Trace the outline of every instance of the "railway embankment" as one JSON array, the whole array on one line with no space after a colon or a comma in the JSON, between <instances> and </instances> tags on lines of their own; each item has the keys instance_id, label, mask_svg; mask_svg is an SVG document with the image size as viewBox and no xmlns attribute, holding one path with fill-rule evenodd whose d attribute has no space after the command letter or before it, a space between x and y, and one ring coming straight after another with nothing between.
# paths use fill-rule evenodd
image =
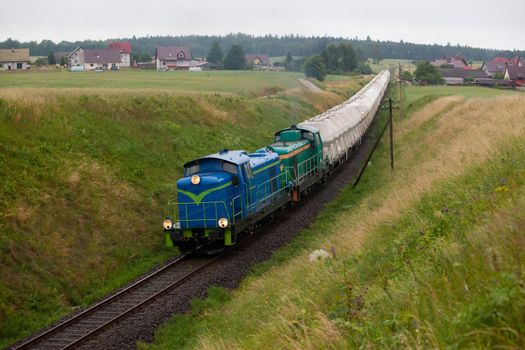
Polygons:
<instances>
[{"instance_id":1,"label":"railway embankment","mask_svg":"<svg viewBox=\"0 0 525 350\"><path fill-rule=\"evenodd\" d=\"M152 344L138 344L141 349L188 348L211 349L240 348L266 348L301 349L373 347L384 348L501 347L520 348L525 347L525 268L525 94L479 98L461 97L461 88L448 92L459 95L435 98L407 96L408 114L395 124L395 170L391 172L387 138L372 159L359 185L354 189L349 185L291 244L275 253L271 259L255 268L238 289L231 291L214 288L206 299L195 301L192 314L177 316L159 330Z\"/></svg>"},{"instance_id":2,"label":"railway embankment","mask_svg":"<svg viewBox=\"0 0 525 350\"><path fill-rule=\"evenodd\" d=\"M112 89L65 90L34 87L27 89L3 89L0 93L0 276L0 348L7 345L69 313L98 299L171 257L174 251L164 249L162 231L159 224L163 219L165 204L174 197L176 180L181 174L181 164L188 160L223 148L252 150L271 142L274 131L289 126L343 101L348 95L339 85L333 88L341 93L316 94L284 85L278 89L271 84L272 98L260 98L269 83L262 80L260 92L194 93Z\"/></svg>"}]
</instances>

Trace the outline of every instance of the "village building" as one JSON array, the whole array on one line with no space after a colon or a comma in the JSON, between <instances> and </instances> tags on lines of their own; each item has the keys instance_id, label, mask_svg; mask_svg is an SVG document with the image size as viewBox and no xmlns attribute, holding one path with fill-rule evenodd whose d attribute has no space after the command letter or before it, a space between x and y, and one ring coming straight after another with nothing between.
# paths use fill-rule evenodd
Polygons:
<instances>
[{"instance_id":1,"label":"village building","mask_svg":"<svg viewBox=\"0 0 525 350\"><path fill-rule=\"evenodd\" d=\"M525 86L525 66L514 66L508 65L504 73L504 79L509 81L513 81L517 86Z\"/></svg>"},{"instance_id":2,"label":"village building","mask_svg":"<svg viewBox=\"0 0 525 350\"><path fill-rule=\"evenodd\" d=\"M477 79L475 79L475 84L486 87L494 87L505 88L514 89L515 87L515 83L511 81L502 79L481 78Z\"/></svg>"},{"instance_id":3,"label":"village building","mask_svg":"<svg viewBox=\"0 0 525 350\"><path fill-rule=\"evenodd\" d=\"M116 49L84 49L85 70L105 69L117 70L120 68L121 60L120 54L120 50Z\"/></svg>"},{"instance_id":4,"label":"village building","mask_svg":"<svg viewBox=\"0 0 525 350\"><path fill-rule=\"evenodd\" d=\"M245 57L246 63L253 66L255 70L261 70L265 67L270 67L271 65L269 57L267 54L246 54Z\"/></svg>"},{"instance_id":5,"label":"village building","mask_svg":"<svg viewBox=\"0 0 525 350\"><path fill-rule=\"evenodd\" d=\"M486 72L488 76L493 77L497 74L504 75L507 66L525 66L525 60L518 56L511 59L508 59L504 57L496 57L489 61L484 62L481 68Z\"/></svg>"},{"instance_id":6,"label":"village building","mask_svg":"<svg viewBox=\"0 0 525 350\"><path fill-rule=\"evenodd\" d=\"M68 64L70 67L74 67L79 66L84 67L85 63L84 49L82 47L78 47L74 50L67 56Z\"/></svg>"},{"instance_id":7,"label":"village building","mask_svg":"<svg viewBox=\"0 0 525 350\"><path fill-rule=\"evenodd\" d=\"M524 57L516 56L509 60L509 65L516 66L525 66L525 59Z\"/></svg>"},{"instance_id":8,"label":"village building","mask_svg":"<svg viewBox=\"0 0 525 350\"><path fill-rule=\"evenodd\" d=\"M472 82L476 79L482 78L486 78L488 77L485 71L480 69L473 70L469 69L459 68L436 68L439 72L444 80L446 85L462 85L468 82Z\"/></svg>"},{"instance_id":9,"label":"village building","mask_svg":"<svg viewBox=\"0 0 525 350\"><path fill-rule=\"evenodd\" d=\"M25 70L29 69L30 58L29 57L29 48L19 48L15 49L13 48L11 49L0 49L0 70L10 71L11 70Z\"/></svg>"},{"instance_id":10,"label":"village building","mask_svg":"<svg viewBox=\"0 0 525 350\"><path fill-rule=\"evenodd\" d=\"M184 47L173 46L169 47L156 47L155 59L157 71L164 70L186 70L191 71L202 70L208 63L204 60L192 59L191 53L189 47Z\"/></svg>"},{"instance_id":11,"label":"village building","mask_svg":"<svg viewBox=\"0 0 525 350\"><path fill-rule=\"evenodd\" d=\"M468 63L465 58L464 58L460 56L454 56L452 57L445 57L441 59L435 59L430 62L433 66L438 67L442 67L459 68L468 69L469 67Z\"/></svg>"},{"instance_id":12,"label":"village building","mask_svg":"<svg viewBox=\"0 0 525 350\"><path fill-rule=\"evenodd\" d=\"M108 49L116 49L120 51L120 67L131 67L131 53L132 49L131 44L130 42L113 42L108 44Z\"/></svg>"}]
</instances>

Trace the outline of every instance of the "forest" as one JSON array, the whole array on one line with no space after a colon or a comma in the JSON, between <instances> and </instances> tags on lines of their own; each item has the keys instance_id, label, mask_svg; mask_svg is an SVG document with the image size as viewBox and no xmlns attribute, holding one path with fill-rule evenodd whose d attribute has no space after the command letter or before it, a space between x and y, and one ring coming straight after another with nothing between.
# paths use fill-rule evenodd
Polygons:
<instances>
[{"instance_id":1,"label":"forest","mask_svg":"<svg viewBox=\"0 0 525 350\"><path fill-rule=\"evenodd\" d=\"M497 56L512 57L517 55L525 56L525 51L507 50L498 50L457 45L419 44L400 41L399 42L375 40L369 37L365 39L353 38L288 35L280 36L272 35L256 36L240 33L234 33L223 36L203 35L173 36L152 36L125 38L115 38L104 40L62 41L58 43L49 40L22 42L10 38L0 43L0 48L29 48L32 56L47 55L51 52L68 52L79 46L86 48L105 48L110 41L131 41L134 55L138 56L142 54L154 55L156 46L190 46L193 57L206 57L214 41L217 41L225 52L233 45L240 45L246 53L263 53L272 56L285 56L289 53L294 56L307 57L317 54L321 54L329 44L350 43L355 50L358 59L372 58L378 60L385 58L391 58L421 60L430 60L438 57L460 55L470 60L487 60Z\"/></svg>"}]
</instances>

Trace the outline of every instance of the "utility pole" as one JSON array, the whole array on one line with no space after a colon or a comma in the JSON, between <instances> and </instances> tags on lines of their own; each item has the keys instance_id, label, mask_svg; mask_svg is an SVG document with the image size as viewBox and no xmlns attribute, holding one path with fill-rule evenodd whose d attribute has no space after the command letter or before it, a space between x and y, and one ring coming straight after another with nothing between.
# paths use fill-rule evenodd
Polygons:
<instances>
[{"instance_id":1,"label":"utility pole","mask_svg":"<svg viewBox=\"0 0 525 350\"><path fill-rule=\"evenodd\" d=\"M394 169L394 152L393 133L393 115L392 108L393 110L392 103L392 98L389 98L389 121L390 127L389 125L390 131L390 149L391 167L391 171L395 170Z\"/></svg>"},{"instance_id":2,"label":"utility pole","mask_svg":"<svg viewBox=\"0 0 525 350\"><path fill-rule=\"evenodd\" d=\"M403 89L401 77L401 63L399 63L399 67L398 71L399 77L398 75L399 85L399 95L400 113L400 119L404 118L403 117L403 102L402 89Z\"/></svg>"}]
</instances>

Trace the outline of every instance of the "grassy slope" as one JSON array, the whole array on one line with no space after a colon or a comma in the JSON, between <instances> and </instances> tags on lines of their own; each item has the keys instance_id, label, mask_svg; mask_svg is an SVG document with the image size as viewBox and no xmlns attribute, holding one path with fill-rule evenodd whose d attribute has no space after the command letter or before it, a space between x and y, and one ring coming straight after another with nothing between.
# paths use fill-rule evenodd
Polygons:
<instances>
[{"instance_id":1,"label":"grassy slope","mask_svg":"<svg viewBox=\"0 0 525 350\"><path fill-rule=\"evenodd\" d=\"M144 348L269 348L269 338L273 348L299 349L373 347L381 348L480 347L508 346L518 348L525 347L524 231L525 223L525 95L516 95L485 99L466 99L460 96L446 97L419 106L409 117L396 124L396 169L392 177L389 171L388 149L381 145L361 183L355 190L347 188L323 214L288 247L276 253L272 260L258 267L237 291L229 292L214 287L205 301L196 301L192 315L175 317L173 321L160 329L153 345L140 344ZM313 264L308 258L310 252L321 247L331 252L334 246L336 256Z\"/></svg>"},{"instance_id":2,"label":"grassy slope","mask_svg":"<svg viewBox=\"0 0 525 350\"><path fill-rule=\"evenodd\" d=\"M334 94L314 94L297 88L258 99L259 93L237 94L196 94L186 95L123 93L119 90L103 96L92 92L54 91L33 88L31 95L10 94L7 88L0 99L0 276L0 347L44 325L75 307L86 304L135 277L174 253L163 248L159 229L165 203L174 196L175 181L181 174L181 164L195 157L226 147L231 149L242 148L252 150L270 142L274 131L291 124L341 101L344 97ZM273 91L276 83L264 75L234 72L243 84ZM32 86L34 80L44 81L37 75L14 75L20 85ZM292 75L277 86L279 91L296 85ZM136 72L138 81L132 81L131 85L144 86L143 78L153 73ZM179 86L189 84L199 91L201 83L172 81ZM222 75L208 86L221 86L226 76ZM131 79L130 72L116 72ZM64 84L73 84L68 75ZM173 74L179 79L190 76ZM225 86L225 90L231 92L233 86Z\"/></svg>"}]
</instances>

